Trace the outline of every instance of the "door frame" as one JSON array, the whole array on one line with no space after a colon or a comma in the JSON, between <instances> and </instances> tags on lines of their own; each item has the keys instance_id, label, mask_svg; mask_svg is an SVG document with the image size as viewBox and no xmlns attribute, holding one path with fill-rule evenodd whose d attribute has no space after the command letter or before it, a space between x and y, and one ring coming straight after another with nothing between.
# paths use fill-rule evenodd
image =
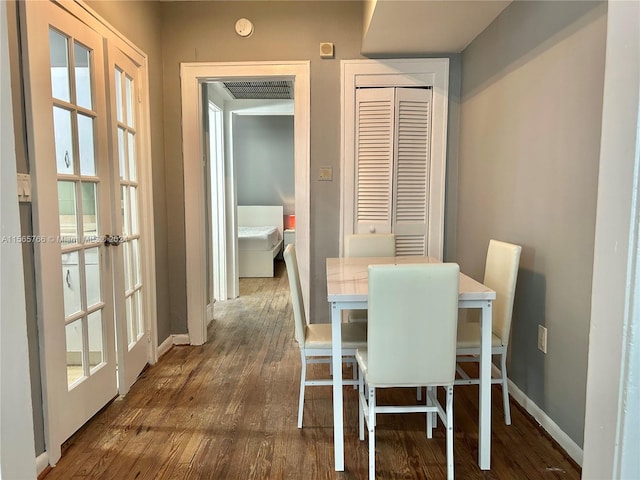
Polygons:
<instances>
[{"instance_id":1,"label":"door frame","mask_svg":"<svg viewBox=\"0 0 640 480\"><path fill-rule=\"evenodd\" d=\"M431 86L433 91L429 178L427 250L429 256L442 259L444 248L444 218L448 105L449 73L449 58L429 58L425 59L402 59L380 60L358 59L341 61L341 143L340 224L339 251L343 254L343 237L354 232L355 166L355 96L357 87L418 87Z\"/></svg>"},{"instance_id":2,"label":"door frame","mask_svg":"<svg viewBox=\"0 0 640 480\"><path fill-rule=\"evenodd\" d=\"M207 272L206 259L207 237L204 219L205 212L203 132L202 92L201 83L227 79L277 77L294 79L294 150L296 229L296 246L306 313L308 316L310 257L310 189L309 174L310 152L310 61L291 61L287 62L214 62L180 63L182 112L182 143L184 175L186 281L187 285L187 324L190 345L203 345L206 341L207 316L206 279ZM235 212L231 210L229 217L235 231L237 225ZM233 271L229 275L237 276L237 259L230 263ZM228 252L237 257L237 246L230 245Z\"/></svg>"}]
</instances>

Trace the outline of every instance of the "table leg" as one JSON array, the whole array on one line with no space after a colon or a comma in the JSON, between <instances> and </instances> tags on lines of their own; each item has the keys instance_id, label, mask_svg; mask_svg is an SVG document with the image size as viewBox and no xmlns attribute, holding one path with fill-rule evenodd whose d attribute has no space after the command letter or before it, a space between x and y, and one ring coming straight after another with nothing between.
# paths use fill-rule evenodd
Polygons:
<instances>
[{"instance_id":1,"label":"table leg","mask_svg":"<svg viewBox=\"0 0 640 480\"><path fill-rule=\"evenodd\" d=\"M332 325L332 355L333 377L333 402L334 424L334 445L335 467L335 471L344 471L344 440L343 409L342 367L341 336L341 309L334 303L332 303L331 317Z\"/></svg>"},{"instance_id":2,"label":"table leg","mask_svg":"<svg viewBox=\"0 0 640 480\"><path fill-rule=\"evenodd\" d=\"M479 391L479 443L478 462L481 470L490 470L491 440L491 348L492 326L492 302L488 301L483 304L482 310L481 329L480 381Z\"/></svg>"}]
</instances>

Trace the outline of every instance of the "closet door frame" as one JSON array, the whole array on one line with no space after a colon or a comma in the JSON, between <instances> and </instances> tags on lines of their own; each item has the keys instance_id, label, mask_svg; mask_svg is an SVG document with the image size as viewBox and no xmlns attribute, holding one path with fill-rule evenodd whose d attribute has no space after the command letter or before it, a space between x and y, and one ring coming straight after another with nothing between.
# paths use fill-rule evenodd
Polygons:
<instances>
[{"instance_id":1,"label":"closet door frame","mask_svg":"<svg viewBox=\"0 0 640 480\"><path fill-rule=\"evenodd\" d=\"M359 60L342 60L341 65L341 139L340 234L340 256L343 251L343 237L354 232L355 204L355 148L356 136L355 127L356 89L362 87L433 87L431 138L431 154L429 175L428 224L427 255L442 260L444 247L444 217L448 100L449 74L449 58L430 58L426 59Z\"/></svg>"}]
</instances>

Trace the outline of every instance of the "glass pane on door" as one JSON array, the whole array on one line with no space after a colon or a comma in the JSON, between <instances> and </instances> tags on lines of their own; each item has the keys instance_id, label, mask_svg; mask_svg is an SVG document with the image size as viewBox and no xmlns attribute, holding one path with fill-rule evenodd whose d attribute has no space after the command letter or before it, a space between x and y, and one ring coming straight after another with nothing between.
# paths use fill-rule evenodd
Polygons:
<instances>
[{"instance_id":1,"label":"glass pane on door","mask_svg":"<svg viewBox=\"0 0 640 480\"><path fill-rule=\"evenodd\" d=\"M130 132L129 131L127 140L128 148L129 180L134 181L136 180L135 143L135 134Z\"/></svg>"},{"instance_id":2,"label":"glass pane on door","mask_svg":"<svg viewBox=\"0 0 640 480\"><path fill-rule=\"evenodd\" d=\"M97 184L92 182L81 183L82 197L82 220L83 226L84 242L88 241L92 241L96 239L98 235L98 225L97 221L98 217L97 200Z\"/></svg>"},{"instance_id":3,"label":"glass pane on door","mask_svg":"<svg viewBox=\"0 0 640 480\"><path fill-rule=\"evenodd\" d=\"M91 374L100 365L104 362L104 341L102 315L102 310L97 311L89 314L87 323L88 327L89 355L89 365Z\"/></svg>"},{"instance_id":4,"label":"glass pane on door","mask_svg":"<svg viewBox=\"0 0 640 480\"><path fill-rule=\"evenodd\" d=\"M50 52L51 75L52 93L54 98L68 102L70 102L69 62L68 43L68 37L51 28L49 32Z\"/></svg>"},{"instance_id":5,"label":"glass pane on door","mask_svg":"<svg viewBox=\"0 0 640 480\"><path fill-rule=\"evenodd\" d=\"M92 109L91 78L90 71L91 73L91 55L90 50L77 42L75 42L74 45L75 76L76 90L76 104L81 107L88 109Z\"/></svg>"},{"instance_id":6,"label":"glass pane on door","mask_svg":"<svg viewBox=\"0 0 640 480\"><path fill-rule=\"evenodd\" d=\"M76 193L75 189L76 183L72 181L58 181L58 205L59 211L60 233L63 243L76 243L78 234L77 222L78 224L77 211Z\"/></svg>"},{"instance_id":7,"label":"glass pane on door","mask_svg":"<svg viewBox=\"0 0 640 480\"><path fill-rule=\"evenodd\" d=\"M132 284L134 287L138 287L140 283L139 260L139 253L138 248L139 244L139 240L133 239L131 242L132 257L131 264L131 272Z\"/></svg>"},{"instance_id":8,"label":"glass pane on door","mask_svg":"<svg viewBox=\"0 0 640 480\"><path fill-rule=\"evenodd\" d=\"M94 121L92 117L79 113L77 116L78 140L79 144L80 170L80 174L84 176L96 176L95 148L94 139Z\"/></svg>"},{"instance_id":9,"label":"glass pane on door","mask_svg":"<svg viewBox=\"0 0 640 480\"><path fill-rule=\"evenodd\" d=\"M141 290L137 290L134 295L135 299L134 303L135 307L134 316L136 324L136 330L138 333L138 339L141 337L145 330L143 323L142 308L142 294Z\"/></svg>"},{"instance_id":10,"label":"glass pane on door","mask_svg":"<svg viewBox=\"0 0 640 480\"><path fill-rule=\"evenodd\" d=\"M131 269L131 251L130 242L125 241L122 245L123 249L124 265L124 269L125 293L130 291L133 287L133 283Z\"/></svg>"},{"instance_id":11,"label":"glass pane on door","mask_svg":"<svg viewBox=\"0 0 640 480\"><path fill-rule=\"evenodd\" d=\"M127 171L126 167L125 142L125 130L122 128L118 128L118 147L119 169L119 174L121 179L126 178Z\"/></svg>"},{"instance_id":12,"label":"glass pane on door","mask_svg":"<svg viewBox=\"0 0 640 480\"><path fill-rule=\"evenodd\" d=\"M58 174L74 174L74 155L72 130L71 111L64 108L54 106L53 111L55 150L55 154L57 170Z\"/></svg>"},{"instance_id":13,"label":"glass pane on door","mask_svg":"<svg viewBox=\"0 0 640 480\"><path fill-rule=\"evenodd\" d=\"M115 82L114 84L115 88L116 106L116 117L118 122L124 122L123 113L122 90L122 71L116 68L114 73L116 74L114 78Z\"/></svg>"},{"instance_id":14,"label":"glass pane on door","mask_svg":"<svg viewBox=\"0 0 640 480\"><path fill-rule=\"evenodd\" d=\"M125 79L126 103L126 109L127 115L125 120L128 126L132 127L134 126L133 103L133 81L130 77L126 76Z\"/></svg>"},{"instance_id":15,"label":"glass pane on door","mask_svg":"<svg viewBox=\"0 0 640 480\"><path fill-rule=\"evenodd\" d=\"M85 272L87 296L86 301L87 309L90 309L101 302L101 291L100 264L99 251L97 247L85 250Z\"/></svg>"},{"instance_id":16,"label":"glass pane on door","mask_svg":"<svg viewBox=\"0 0 640 480\"><path fill-rule=\"evenodd\" d=\"M83 323L81 318L66 325L65 329L66 335L66 353L67 375L67 379L69 390L73 387L76 382L84 377L83 333Z\"/></svg>"},{"instance_id":17,"label":"glass pane on door","mask_svg":"<svg viewBox=\"0 0 640 480\"><path fill-rule=\"evenodd\" d=\"M137 212L138 214L137 187L129 187L130 215L130 219L129 217L130 225L130 230L131 234L135 234L139 233L138 219Z\"/></svg>"},{"instance_id":18,"label":"glass pane on door","mask_svg":"<svg viewBox=\"0 0 640 480\"><path fill-rule=\"evenodd\" d=\"M62 254L62 277L64 296L64 307L65 317L70 317L77 313L82 311L82 291L79 260L79 252L75 251Z\"/></svg>"}]
</instances>

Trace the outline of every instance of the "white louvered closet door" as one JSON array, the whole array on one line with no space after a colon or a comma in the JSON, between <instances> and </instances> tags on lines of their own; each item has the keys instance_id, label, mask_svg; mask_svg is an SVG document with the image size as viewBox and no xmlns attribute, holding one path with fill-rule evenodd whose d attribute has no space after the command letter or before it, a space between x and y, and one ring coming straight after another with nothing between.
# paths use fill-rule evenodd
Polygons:
<instances>
[{"instance_id":1,"label":"white louvered closet door","mask_svg":"<svg viewBox=\"0 0 640 480\"><path fill-rule=\"evenodd\" d=\"M432 90L423 88L397 88L371 88L359 89L356 94L356 163L355 222L354 229L356 233L396 233L396 250L398 255L427 255L428 210L431 109Z\"/></svg>"}]
</instances>

